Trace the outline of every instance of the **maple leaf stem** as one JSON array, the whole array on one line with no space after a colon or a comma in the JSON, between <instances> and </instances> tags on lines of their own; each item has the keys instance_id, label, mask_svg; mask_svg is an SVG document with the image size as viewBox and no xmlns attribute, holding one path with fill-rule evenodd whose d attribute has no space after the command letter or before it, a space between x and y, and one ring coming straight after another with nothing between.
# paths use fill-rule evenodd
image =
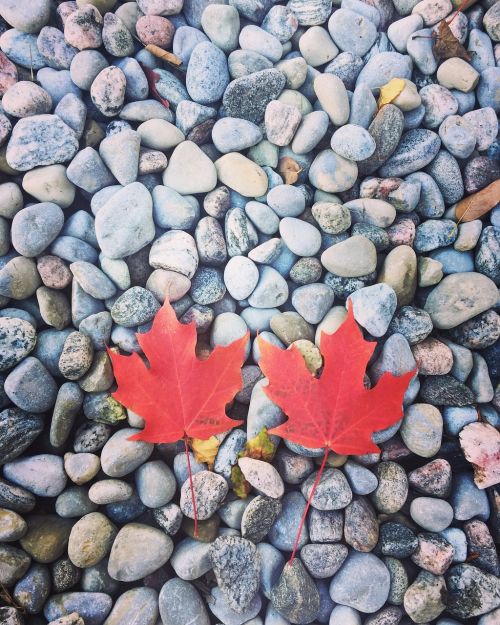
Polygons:
<instances>
[{"instance_id":1,"label":"maple leaf stem","mask_svg":"<svg viewBox=\"0 0 500 625\"><path fill-rule=\"evenodd\" d=\"M462 2L461 3L452 17L452 18L448 23L449 26L455 19L458 15L459 13L463 12L464 9L469 0L462 0Z\"/></svg>"},{"instance_id":2,"label":"maple leaf stem","mask_svg":"<svg viewBox=\"0 0 500 625\"><path fill-rule=\"evenodd\" d=\"M194 491L193 478L191 466L187 435L185 434L183 438L184 442L187 461L188 472L190 485L191 495L193 508L194 518L194 537L197 538L198 536L198 517Z\"/></svg>"},{"instance_id":3,"label":"maple leaf stem","mask_svg":"<svg viewBox=\"0 0 500 625\"><path fill-rule=\"evenodd\" d=\"M326 446L322 462L308 498L306 506L302 515L296 538L292 553L288 563L290 566L293 563L299 543L302 530L304 526L309 508L316 489L319 483L326 464L329 453L329 448Z\"/></svg>"}]
</instances>

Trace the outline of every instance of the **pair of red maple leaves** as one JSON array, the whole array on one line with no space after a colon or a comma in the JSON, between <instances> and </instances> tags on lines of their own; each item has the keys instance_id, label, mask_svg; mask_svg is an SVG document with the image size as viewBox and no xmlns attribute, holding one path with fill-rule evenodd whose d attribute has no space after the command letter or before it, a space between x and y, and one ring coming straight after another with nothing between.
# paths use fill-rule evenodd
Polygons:
<instances>
[{"instance_id":1,"label":"pair of red maple leaves","mask_svg":"<svg viewBox=\"0 0 500 625\"><path fill-rule=\"evenodd\" d=\"M329 450L345 455L376 452L380 450L372 440L373 433L391 426L403 416L403 396L415 371L396 377L386 372L373 389L364 388L364 374L376 344L365 340L354 319L353 310L349 307L346 320L334 334L322 334L320 344L324 365L319 379L310 373L298 348L282 350L258 337L261 359L258 363L269 382L264 391L287 415L288 421L268 431L303 446L325 448L323 459L301 519L290 563L294 559L309 506L326 464ZM109 351L118 385L114 398L145 419L145 428L131 438L155 443L166 443L184 440L187 459L194 518L194 536L198 535L197 509L188 449L188 438L205 439L228 430L242 422L228 418L224 409L242 387L241 367L244 361L248 334L226 346L217 346L206 360L198 360L195 351L197 335L194 323L187 325L179 323L172 307L167 300L156 316L150 332L137 335L138 342L148 360L149 367L136 352L128 357Z\"/></svg>"},{"instance_id":2,"label":"pair of red maple leaves","mask_svg":"<svg viewBox=\"0 0 500 625\"><path fill-rule=\"evenodd\" d=\"M403 396L415 371L396 377L386 372L374 388L366 389L363 377L377 343L365 341L350 307L345 321L334 334L321 334L320 349L325 363L319 379L310 373L300 352L295 348L282 350L258 337L261 358L259 364L268 381L265 392L287 414L288 420L268 432L307 447L322 447L340 454L362 454L380 451L371 438L374 432L391 426L402 417ZM194 324L180 324L167 300L157 315L149 332L136 336L150 366L136 353L126 356L110 352L118 388L113 397L142 417L146 423L144 429L132 438L155 443L175 442L186 437L206 439L213 435L222 433L240 424L226 415L225 408L242 386L241 367L244 361L248 334L226 346L217 346L206 360L198 360L195 351L197 336Z\"/></svg>"}]
</instances>

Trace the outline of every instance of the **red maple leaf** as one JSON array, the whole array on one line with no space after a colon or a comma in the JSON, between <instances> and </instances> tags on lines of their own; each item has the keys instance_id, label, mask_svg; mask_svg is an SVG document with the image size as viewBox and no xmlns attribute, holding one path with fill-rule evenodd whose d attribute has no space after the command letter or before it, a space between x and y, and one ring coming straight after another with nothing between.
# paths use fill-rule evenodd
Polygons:
<instances>
[{"instance_id":1,"label":"red maple leaf","mask_svg":"<svg viewBox=\"0 0 500 625\"><path fill-rule=\"evenodd\" d=\"M206 439L213 435L224 432L242 422L229 418L225 413L225 407L242 387L241 367L245 357L245 346L249 336L243 337L226 346L217 346L205 360L199 360L195 354L197 336L195 324L180 324L167 298L155 318L150 332L135 335L148 361L149 367L138 354L122 355L109 352L118 386L112 397L142 417L145 422L144 430L130 438L155 443L175 442L185 437Z\"/></svg>"},{"instance_id":2,"label":"red maple leaf","mask_svg":"<svg viewBox=\"0 0 500 625\"><path fill-rule=\"evenodd\" d=\"M146 423L144 429L130 438L155 443L168 443L184 439L190 477L188 437L206 439L213 435L224 432L241 423L228 417L225 412L225 407L242 387L241 366L245 358L245 346L248 339L248 334L226 346L216 346L207 359L199 360L195 353L197 335L194 322L188 325L179 323L167 297L164 304L157 314L150 331L135 335L147 359L148 364L136 353L121 355L108 350L118 387L112 395L116 400L142 417ZM195 518L195 536L197 532L196 508L191 481L191 488Z\"/></svg>"},{"instance_id":3,"label":"red maple leaf","mask_svg":"<svg viewBox=\"0 0 500 625\"><path fill-rule=\"evenodd\" d=\"M367 365L376 347L376 343L364 340L362 333L354 319L353 306L349 306L347 318L334 334L322 334L319 342L325 365L319 378L310 373L300 352L294 347L283 350L259 338L259 344L261 356L259 364L269 383L264 389L269 398L283 409L288 418L286 422L269 430L269 434L274 434L306 447L325 447L324 457L303 516L302 524L327 460L329 450L342 454L364 454L380 451L372 439L372 434L396 423L403 415L403 397L410 381L415 374L415 370L398 377L385 372L374 388L365 389L364 380Z\"/></svg>"}]
</instances>

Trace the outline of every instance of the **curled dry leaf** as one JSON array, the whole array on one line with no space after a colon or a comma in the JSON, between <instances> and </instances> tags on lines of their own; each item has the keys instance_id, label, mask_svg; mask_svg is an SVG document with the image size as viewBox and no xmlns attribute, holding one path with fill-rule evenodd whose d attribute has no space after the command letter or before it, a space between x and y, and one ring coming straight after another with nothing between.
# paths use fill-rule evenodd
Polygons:
<instances>
[{"instance_id":1,"label":"curled dry leaf","mask_svg":"<svg viewBox=\"0 0 500 625\"><path fill-rule=\"evenodd\" d=\"M175 66L179 66L182 65L182 59L176 55L172 53L167 51L160 47L154 44L149 44L145 46L145 49L158 58L159 58L166 62Z\"/></svg>"},{"instance_id":2,"label":"curled dry leaf","mask_svg":"<svg viewBox=\"0 0 500 625\"><path fill-rule=\"evenodd\" d=\"M463 199L457 203L455 210L455 216L459 222L468 222L478 219L488 212L500 202L500 180L496 180L482 190Z\"/></svg>"},{"instance_id":3,"label":"curled dry leaf","mask_svg":"<svg viewBox=\"0 0 500 625\"><path fill-rule=\"evenodd\" d=\"M500 433L492 426L486 423L478 422L474 422L464 427L459 434L460 443L466 459L473 464L475 483L480 490L500 483Z\"/></svg>"},{"instance_id":4,"label":"curled dry leaf","mask_svg":"<svg viewBox=\"0 0 500 625\"><path fill-rule=\"evenodd\" d=\"M378 109L382 108L384 105L389 104L395 100L401 93L404 89L406 85L405 80L398 78L394 78L381 87L378 102Z\"/></svg>"},{"instance_id":5,"label":"curled dry leaf","mask_svg":"<svg viewBox=\"0 0 500 625\"><path fill-rule=\"evenodd\" d=\"M295 160L290 157L284 157L279 160L278 165L278 171L286 184L294 184L298 179L298 177L302 169Z\"/></svg>"}]
</instances>

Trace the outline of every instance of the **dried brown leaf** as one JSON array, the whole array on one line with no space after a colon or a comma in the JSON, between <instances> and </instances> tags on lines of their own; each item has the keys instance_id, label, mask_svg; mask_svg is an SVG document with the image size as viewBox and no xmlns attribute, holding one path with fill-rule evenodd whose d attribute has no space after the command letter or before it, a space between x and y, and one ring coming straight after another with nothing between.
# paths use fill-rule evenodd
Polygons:
<instances>
[{"instance_id":1,"label":"dried brown leaf","mask_svg":"<svg viewBox=\"0 0 500 625\"><path fill-rule=\"evenodd\" d=\"M290 157L284 157L279 160L278 165L278 171L286 184L294 184L298 179L298 177L302 169L297 162Z\"/></svg>"},{"instance_id":2,"label":"dried brown leaf","mask_svg":"<svg viewBox=\"0 0 500 625\"><path fill-rule=\"evenodd\" d=\"M487 213L500 202L500 180L496 180L482 190L463 199L457 203L455 210L455 216L459 223L472 221L478 219Z\"/></svg>"},{"instance_id":3,"label":"dried brown leaf","mask_svg":"<svg viewBox=\"0 0 500 625\"><path fill-rule=\"evenodd\" d=\"M443 20L439 23L437 36L434 37L434 53L437 59L443 61L452 58L457 57L467 61L471 61L471 55L454 35L447 20Z\"/></svg>"}]
</instances>

